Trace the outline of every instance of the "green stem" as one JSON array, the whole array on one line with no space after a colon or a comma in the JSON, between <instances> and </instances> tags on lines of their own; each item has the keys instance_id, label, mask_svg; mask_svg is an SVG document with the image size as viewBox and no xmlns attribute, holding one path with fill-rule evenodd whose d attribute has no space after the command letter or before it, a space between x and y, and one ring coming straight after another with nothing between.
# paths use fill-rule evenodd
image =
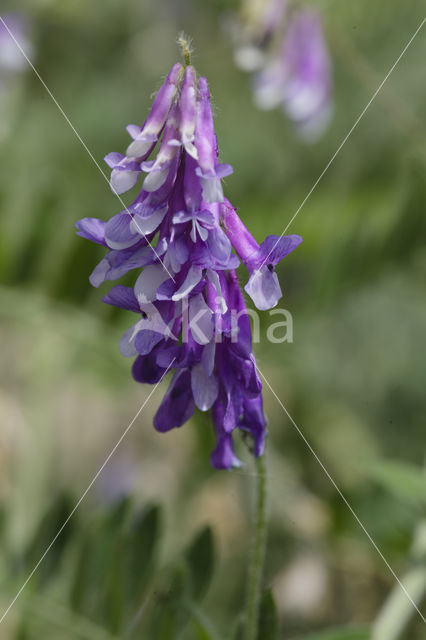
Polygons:
<instances>
[{"instance_id":1,"label":"green stem","mask_svg":"<svg viewBox=\"0 0 426 640\"><path fill-rule=\"evenodd\" d=\"M267 478L265 453L256 459L257 483L256 513L255 520L253 545L249 568L247 596L245 618L245 640L258 640L259 611L261 596L261 587L265 554L267 529L266 516L267 488Z\"/></svg>"}]
</instances>

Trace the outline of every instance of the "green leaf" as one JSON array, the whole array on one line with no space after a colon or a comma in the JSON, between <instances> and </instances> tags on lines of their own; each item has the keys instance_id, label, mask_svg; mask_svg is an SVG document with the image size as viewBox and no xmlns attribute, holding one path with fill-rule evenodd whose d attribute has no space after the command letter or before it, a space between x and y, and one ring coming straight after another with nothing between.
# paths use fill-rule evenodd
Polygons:
<instances>
[{"instance_id":1,"label":"green leaf","mask_svg":"<svg viewBox=\"0 0 426 640\"><path fill-rule=\"evenodd\" d=\"M384 460L376 460L370 467L369 472L370 476L396 497L410 503L414 506L426 506L426 475L422 469L411 464L404 462Z\"/></svg>"},{"instance_id":2,"label":"green leaf","mask_svg":"<svg viewBox=\"0 0 426 640\"><path fill-rule=\"evenodd\" d=\"M75 522L72 518L61 531L74 506L74 502L67 494L60 494L48 509L41 521L37 529L24 554L25 561L29 570L38 563L45 552L60 531L60 533L44 558L34 576L33 583L37 583L40 586L45 584L56 573L66 547L71 535Z\"/></svg>"},{"instance_id":3,"label":"green leaf","mask_svg":"<svg viewBox=\"0 0 426 640\"><path fill-rule=\"evenodd\" d=\"M190 545L185 555L189 571L189 591L191 598L195 601L201 600L204 596L210 584L214 570L214 542L212 530L209 526L205 526L196 536Z\"/></svg>"},{"instance_id":4,"label":"green leaf","mask_svg":"<svg viewBox=\"0 0 426 640\"><path fill-rule=\"evenodd\" d=\"M78 550L75 565L75 572L70 594L70 605L72 609L102 623L107 619L109 628L117 630L122 614L122 608L124 586L122 577L123 565L123 548L124 544L123 535L127 522L127 516L130 505L130 499L126 498L117 503L106 512L92 522L90 527L85 531Z\"/></svg>"},{"instance_id":5,"label":"green leaf","mask_svg":"<svg viewBox=\"0 0 426 640\"><path fill-rule=\"evenodd\" d=\"M258 640L277 640L279 631L279 622L277 610L273 595L271 590L267 590L263 593L260 605L259 627Z\"/></svg>"},{"instance_id":6,"label":"green leaf","mask_svg":"<svg viewBox=\"0 0 426 640\"><path fill-rule=\"evenodd\" d=\"M137 514L130 526L126 534L127 542L125 550L125 573L127 601L131 606L140 605L144 591L152 575L156 559L156 547L161 534L161 511L159 505L153 505Z\"/></svg>"}]
</instances>

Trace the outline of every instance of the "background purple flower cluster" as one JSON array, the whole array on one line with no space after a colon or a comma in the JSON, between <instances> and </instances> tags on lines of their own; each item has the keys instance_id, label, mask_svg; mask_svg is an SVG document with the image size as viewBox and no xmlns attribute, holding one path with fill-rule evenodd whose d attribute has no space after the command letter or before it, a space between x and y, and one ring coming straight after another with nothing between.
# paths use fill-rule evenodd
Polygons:
<instances>
[{"instance_id":1,"label":"background purple flower cluster","mask_svg":"<svg viewBox=\"0 0 426 640\"><path fill-rule=\"evenodd\" d=\"M135 357L132 371L135 379L142 383L157 383L171 368L175 372L154 420L156 430L163 432L182 425L191 417L196 407L203 411L212 410L217 443L210 459L214 467L227 469L239 464L233 450L233 432L237 429L252 435L254 456L262 455L266 423L262 406L261 384L252 350L250 325L235 269L243 262L249 271L249 280L245 288L259 309L268 309L276 305L282 293L273 267L302 241L299 236L270 236L259 246L223 195L221 179L233 172L231 166L218 163L218 152L207 80L196 76L194 68L175 63L155 99L144 126L128 125L127 130L132 139L125 154L111 153L105 159L111 169L111 188L119 195L132 188L144 173L141 191L131 205L107 221L86 217L77 223L79 235L106 247L108 251L91 275L90 281L96 288L107 280L117 280L133 269L142 269L133 288L116 284L104 298L104 302L137 313L138 320L123 336L119 347L124 356ZM158 155L149 159L156 146Z\"/></svg>"},{"instance_id":2,"label":"background purple flower cluster","mask_svg":"<svg viewBox=\"0 0 426 640\"><path fill-rule=\"evenodd\" d=\"M331 119L332 111L332 90L331 61L322 27L320 15L314 8L294 8L285 0L245 0L243 4L242 19L232 27L236 44L235 59L238 66L244 70L254 72L253 81L254 102L258 108L268 110L281 106L288 116L295 124L302 137L308 141L314 141L325 131Z\"/></svg>"}]
</instances>

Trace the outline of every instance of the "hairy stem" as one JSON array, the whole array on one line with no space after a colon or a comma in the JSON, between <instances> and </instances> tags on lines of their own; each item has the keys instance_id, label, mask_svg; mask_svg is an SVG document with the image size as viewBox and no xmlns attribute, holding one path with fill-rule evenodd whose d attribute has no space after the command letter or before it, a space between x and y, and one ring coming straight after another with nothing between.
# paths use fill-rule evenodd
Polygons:
<instances>
[{"instance_id":1,"label":"hairy stem","mask_svg":"<svg viewBox=\"0 0 426 640\"><path fill-rule=\"evenodd\" d=\"M266 545L267 524L266 519L267 485L266 460L265 453L256 459L256 470L257 490L253 545L249 567L248 584L245 618L245 640L258 640L259 611L261 596L261 588Z\"/></svg>"}]
</instances>

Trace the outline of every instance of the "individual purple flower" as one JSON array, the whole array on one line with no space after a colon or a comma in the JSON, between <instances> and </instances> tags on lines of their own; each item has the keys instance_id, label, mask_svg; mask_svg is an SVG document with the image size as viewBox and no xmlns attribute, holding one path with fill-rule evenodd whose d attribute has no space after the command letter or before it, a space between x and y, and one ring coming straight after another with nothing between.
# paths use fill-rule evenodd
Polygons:
<instances>
[{"instance_id":1,"label":"individual purple flower","mask_svg":"<svg viewBox=\"0 0 426 640\"><path fill-rule=\"evenodd\" d=\"M210 461L215 468L227 469L240 464L234 452L234 434L239 431L251 439L253 455L258 456L263 452L266 430L261 391L262 387L252 349L250 324L236 272L240 258L250 271L246 290L260 309L267 309L275 305L282 293L273 267L302 241L299 236L269 237L259 246L238 217L233 207L224 197L221 179L233 171L229 165L220 164L207 79L198 76L190 64L184 68L178 63L173 66L154 102L143 127L130 126L128 130L134 139L124 155L111 153L105 158L112 170L111 188L118 193L135 185L144 173L140 191L129 207L106 222L90 217L77 222L78 234L106 248L107 252L90 277L93 286L99 286L106 280L117 280L132 270L137 270L134 287L115 285L103 298L104 302L137 314L135 321L120 340L122 356L135 358L131 372L137 382L158 383L169 369L174 370L171 381L154 419L154 427L161 432L180 427L190 419L196 409L212 413L217 442ZM156 156L149 157L158 145Z\"/></svg>"}]
</instances>

